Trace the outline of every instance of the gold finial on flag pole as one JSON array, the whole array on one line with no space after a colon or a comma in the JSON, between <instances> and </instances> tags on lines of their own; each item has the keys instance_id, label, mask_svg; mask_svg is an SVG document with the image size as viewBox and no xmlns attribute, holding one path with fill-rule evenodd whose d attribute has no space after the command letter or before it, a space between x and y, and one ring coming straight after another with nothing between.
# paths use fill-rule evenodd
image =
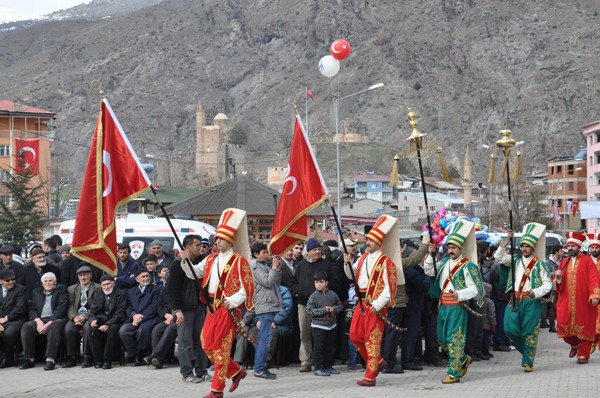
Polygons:
<instances>
[{"instance_id":1,"label":"gold finial on flag pole","mask_svg":"<svg viewBox=\"0 0 600 398\"><path fill-rule=\"evenodd\" d=\"M289 104L291 104L293 107L295 113L297 117L299 116L299 112L298 110L296 98L292 96L289 96L287 100Z\"/></svg>"},{"instance_id":2,"label":"gold finial on flag pole","mask_svg":"<svg viewBox=\"0 0 600 398\"><path fill-rule=\"evenodd\" d=\"M99 80L93 80L91 84L91 85L93 88L97 88L99 93L100 98L101 102L104 98L104 93L101 81Z\"/></svg>"}]
</instances>

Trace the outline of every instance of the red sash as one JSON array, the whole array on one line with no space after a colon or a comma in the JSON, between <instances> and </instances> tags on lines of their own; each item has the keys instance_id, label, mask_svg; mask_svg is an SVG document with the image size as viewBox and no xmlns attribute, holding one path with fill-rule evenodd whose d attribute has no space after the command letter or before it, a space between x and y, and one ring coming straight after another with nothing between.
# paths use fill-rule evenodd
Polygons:
<instances>
[{"instance_id":1,"label":"red sash","mask_svg":"<svg viewBox=\"0 0 600 398\"><path fill-rule=\"evenodd\" d=\"M521 301L522 297L523 288L525 284L530 277L530 275L535 265L539 262L539 258L537 257L533 257L526 268L519 285L518 291L516 294L517 299L518 297L519 302ZM522 261L523 258L521 257L520 261ZM513 289L514 291L514 287L513 285Z\"/></svg>"},{"instance_id":2,"label":"red sash","mask_svg":"<svg viewBox=\"0 0 600 398\"><path fill-rule=\"evenodd\" d=\"M377 259L373 268L372 267L373 272L368 277L368 284L366 289L362 289L359 287L360 290L364 292L366 290L365 299L372 301L376 299L375 294L377 293L375 290L377 287L380 276L381 277L385 267L384 263L386 258L383 254L380 254ZM357 278L360 279L361 272L364 261L369 254L364 254L359 260L357 267Z\"/></svg>"},{"instance_id":3,"label":"red sash","mask_svg":"<svg viewBox=\"0 0 600 398\"><path fill-rule=\"evenodd\" d=\"M440 293L444 293L446 288L458 271L468 262L467 258L463 257L453 268L453 269L449 271L448 277L444 282L443 286Z\"/></svg>"},{"instance_id":4,"label":"red sash","mask_svg":"<svg viewBox=\"0 0 600 398\"><path fill-rule=\"evenodd\" d=\"M220 276L218 276L219 282L217 285L217 289L215 293L209 295L213 300L212 308L215 310L221 306L224 296L224 290L231 272L233 268L234 263L237 258L236 254L234 253L229 260L225 265ZM205 275L203 283L203 288L208 289L208 284L210 280L210 277L215 258L218 258L218 253L213 253L207 260L205 271Z\"/></svg>"}]
</instances>

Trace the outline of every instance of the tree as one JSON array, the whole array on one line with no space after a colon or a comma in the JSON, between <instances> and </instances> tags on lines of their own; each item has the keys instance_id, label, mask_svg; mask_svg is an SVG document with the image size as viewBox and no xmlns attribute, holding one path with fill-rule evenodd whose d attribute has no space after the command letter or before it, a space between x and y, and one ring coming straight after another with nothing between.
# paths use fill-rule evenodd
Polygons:
<instances>
[{"instance_id":1,"label":"tree","mask_svg":"<svg viewBox=\"0 0 600 398\"><path fill-rule=\"evenodd\" d=\"M0 202L0 240L7 242L17 242L23 247L33 240L37 240L41 233L42 225L42 216L38 205L44 196L44 184L42 183L32 187L32 178L28 172L24 174L17 174L9 175L8 181L2 181L1 185L4 191L10 195L12 203L11 208L5 202Z\"/></svg>"},{"instance_id":2,"label":"tree","mask_svg":"<svg viewBox=\"0 0 600 398\"><path fill-rule=\"evenodd\" d=\"M238 124L237 124L235 125L234 125L230 132L229 137L229 143L234 144L243 144L243 145L247 144L248 137L246 132L242 125Z\"/></svg>"}]
</instances>

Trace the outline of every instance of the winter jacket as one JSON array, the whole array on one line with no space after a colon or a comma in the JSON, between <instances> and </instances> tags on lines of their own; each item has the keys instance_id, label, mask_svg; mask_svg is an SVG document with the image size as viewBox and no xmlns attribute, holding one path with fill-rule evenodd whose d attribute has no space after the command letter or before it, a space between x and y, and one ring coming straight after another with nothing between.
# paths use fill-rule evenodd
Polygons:
<instances>
[{"instance_id":1,"label":"winter jacket","mask_svg":"<svg viewBox=\"0 0 600 398\"><path fill-rule=\"evenodd\" d=\"M279 287L281 280L282 272L273 270L269 263L252 259L250 265L254 282L255 290L253 298L254 306L254 310L257 315L274 312L279 312L282 308L282 299Z\"/></svg>"},{"instance_id":2,"label":"winter jacket","mask_svg":"<svg viewBox=\"0 0 600 398\"><path fill-rule=\"evenodd\" d=\"M325 289L324 291L319 291L315 290L310 296L306 305L306 310L311 318L311 326L316 327L320 327L326 329L332 329L336 324L336 315L342 311L343 307L339 298L336 293L329 289ZM333 307L333 314L332 314L326 310L326 306Z\"/></svg>"}]
</instances>

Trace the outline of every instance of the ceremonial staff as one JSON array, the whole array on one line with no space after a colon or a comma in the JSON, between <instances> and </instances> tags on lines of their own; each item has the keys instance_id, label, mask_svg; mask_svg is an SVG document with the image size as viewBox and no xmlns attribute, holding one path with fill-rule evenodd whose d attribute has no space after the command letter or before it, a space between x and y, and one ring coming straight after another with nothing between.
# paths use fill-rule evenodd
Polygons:
<instances>
[{"instance_id":1,"label":"ceremonial staff","mask_svg":"<svg viewBox=\"0 0 600 398\"><path fill-rule=\"evenodd\" d=\"M497 146L502 149L505 160L505 167L504 171L507 181L508 200L509 220L509 228L512 233L513 229L513 224L512 203L509 162L511 149L517 144L514 139L510 137L512 131L508 130L501 130L499 134L503 137L496 142ZM511 286L514 294L515 278L515 274L514 253L515 249L514 242L514 236L511 236L510 241L511 248L510 252L511 262L511 273L512 277L511 281L512 285ZM517 164L515 168L515 173L514 177L518 178L519 168L520 152L517 152ZM516 301L513 296L511 309L516 312Z\"/></svg>"},{"instance_id":2,"label":"ceremonial staff","mask_svg":"<svg viewBox=\"0 0 600 398\"><path fill-rule=\"evenodd\" d=\"M410 111L408 114L408 120L412 131L410 137L405 140L409 142L409 153L416 152L421 180L421 184L424 200L428 232L432 243L433 241L433 230L431 224L431 219L428 202L424 172L422 161L423 138L427 134L423 134L418 130L416 116L414 112ZM438 146L436 150L439 157L442 174L446 181L451 182L452 180L447 169L442 153L442 149ZM394 157L394 165L390 184L394 187L398 182L397 177L398 163L400 159L400 155L399 154ZM437 268L435 256L432 256L434 272L434 274L437 278Z\"/></svg>"}]
</instances>

